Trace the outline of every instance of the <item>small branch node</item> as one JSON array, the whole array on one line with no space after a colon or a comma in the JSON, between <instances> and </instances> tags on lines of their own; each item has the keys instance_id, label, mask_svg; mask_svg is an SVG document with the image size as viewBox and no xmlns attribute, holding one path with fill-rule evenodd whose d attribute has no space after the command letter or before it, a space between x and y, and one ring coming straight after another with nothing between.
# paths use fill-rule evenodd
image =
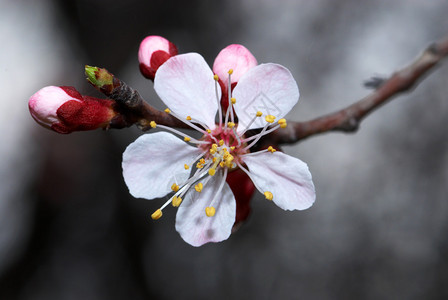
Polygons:
<instances>
[{"instance_id":1,"label":"small branch node","mask_svg":"<svg viewBox=\"0 0 448 300\"><path fill-rule=\"evenodd\" d=\"M373 90L380 88L387 79L385 77L375 76L374 76L369 79L365 80L363 83L364 87L371 89L375 89Z\"/></svg>"}]
</instances>

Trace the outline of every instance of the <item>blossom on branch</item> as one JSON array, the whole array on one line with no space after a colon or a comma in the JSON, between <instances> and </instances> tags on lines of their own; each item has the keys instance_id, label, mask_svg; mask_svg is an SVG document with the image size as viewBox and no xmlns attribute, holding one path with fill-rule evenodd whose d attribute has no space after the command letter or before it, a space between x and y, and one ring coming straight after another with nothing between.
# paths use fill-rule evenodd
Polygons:
<instances>
[{"instance_id":1,"label":"blossom on branch","mask_svg":"<svg viewBox=\"0 0 448 300\"><path fill-rule=\"evenodd\" d=\"M210 242L219 242L229 237L236 219L236 199L226 179L233 171L242 171L250 178L257 190L283 210L302 210L310 207L315 199L315 191L310 172L306 164L300 160L278 151L272 147L256 152L250 152L262 136L286 127L288 122L283 118L299 100L299 89L290 72L283 66L271 63L258 65L250 52L241 45L232 45L221 51L216 60L212 71L202 57L197 52L173 56L160 66L155 75L154 86L156 92L168 107L165 111L200 133L200 139L153 121L149 124L165 131L143 135L127 147L123 155L123 176L131 194L135 197L150 199L159 198L170 194L169 200L151 215L154 220L162 217L162 210L171 203L175 207L179 207L176 218L176 229L184 240L195 247ZM247 131L258 128L258 134L248 136ZM221 94L226 94L225 100Z\"/></svg>"}]
</instances>

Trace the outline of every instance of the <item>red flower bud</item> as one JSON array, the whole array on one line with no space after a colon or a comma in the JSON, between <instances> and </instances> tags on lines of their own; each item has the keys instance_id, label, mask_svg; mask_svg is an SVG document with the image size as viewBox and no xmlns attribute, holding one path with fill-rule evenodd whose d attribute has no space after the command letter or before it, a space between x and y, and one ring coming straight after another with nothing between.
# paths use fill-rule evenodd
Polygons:
<instances>
[{"instance_id":1,"label":"red flower bud","mask_svg":"<svg viewBox=\"0 0 448 300\"><path fill-rule=\"evenodd\" d=\"M29 109L31 114L35 121L45 127L53 130L59 133L69 133L75 131L90 130L98 128L107 128L110 122L117 114L113 108L114 101L105 99L100 99L81 95L74 87L65 87L49 86L43 88L34 94L29 100Z\"/></svg>"},{"instance_id":2,"label":"red flower bud","mask_svg":"<svg viewBox=\"0 0 448 300\"><path fill-rule=\"evenodd\" d=\"M148 36L141 42L138 54L139 64L140 70L143 75L144 76L149 79L154 80L156 72L161 65L171 57L178 54L178 50L176 46L165 38L158 36Z\"/></svg>"},{"instance_id":3,"label":"red flower bud","mask_svg":"<svg viewBox=\"0 0 448 300\"><path fill-rule=\"evenodd\" d=\"M232 230L236 230L241 223L245 221L249 215L251 210L250 206L250 202L253 194L255 190L255 187L253 183L246 173L240 169L238 169L228 173L226 180L230 187L235 197L236 203L236 216L235 223Z\"/></svg>"}]
</instances>

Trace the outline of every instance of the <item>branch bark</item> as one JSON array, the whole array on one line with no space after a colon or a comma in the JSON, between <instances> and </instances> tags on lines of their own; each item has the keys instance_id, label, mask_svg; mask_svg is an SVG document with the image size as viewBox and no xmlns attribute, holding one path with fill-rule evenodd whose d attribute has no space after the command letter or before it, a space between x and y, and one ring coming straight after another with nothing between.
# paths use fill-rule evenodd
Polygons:
<instances>
[{"instance_id":1,"label":"branch bark","mask_svg":"<svg viewBox=\"0 0 448 300\"><path fill-rule=\"evenodd\" d=\"M288 127L282 130L279 130L266 137L271 143L280 144L288 144L295 143L306 138L314 135L332 131L353 132L357 131L359 125L364 118L385 103L401 93L411 90L417 86L424 76L443 60L448 54L448 36L429 46L416 60L406 67L394 73L387 79L381 81L375 91L369 95L349 106L333 113L305 122L288 122Z\"/></svg>"},{"instance_id":2,"label":"branch bark","mask_svg":"<svg viewBox=\"0 0 448 300\"><path fill-rule=\"evenodd\" d=\"M122 128L131 126L135 124L143 131L149 130L151 121L171 127L189 128L187 125L164 111L160 111L149 104L143 99L137 91L115 76L104 68L94 67L86 65L85 70L88 82L110 99L114 100L116 105L114 108L119 114L109 123L109 128Z\"/></svg>"}]
</instances>

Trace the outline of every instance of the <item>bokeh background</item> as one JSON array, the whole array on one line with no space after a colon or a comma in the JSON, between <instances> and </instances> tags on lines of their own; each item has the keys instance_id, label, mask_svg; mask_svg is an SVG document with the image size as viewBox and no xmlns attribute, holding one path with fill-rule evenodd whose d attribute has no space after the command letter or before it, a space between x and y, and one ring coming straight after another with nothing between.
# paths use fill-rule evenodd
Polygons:
<instances>
[{"instance_id":1,"label":"bokeh background","mask_svg":"<svg viewBox=\"0 0 448 300\"><path fill-rule=\"evenodd\" d=\"M262 62L276 62L289 68L301 87L301 100L288 117L292 120L307 120L348 105L370 92L361 83L374 75L387 75L409 62L431 42L448 33L448 2L444 0L313 0L146 1L66 0L0 0L0 127L0 299L378 299L448 299L448 64L441 66L415 90L394 100L367 118L357 134L332 133L311 138L283 150L309 163L317 191L317 201L311 209L301 212L285 212L258 196L253 199L251 216L241 229L225 242L194 248L184 242L174 229L175 209L168 210L160 221L154 222L148 217L162 202L131 198L121 176L121 155L127 145L142 133L136 129L84 132L60 135L40 127L29 116L27 100L37 90L46 85L72 85L85 94L100 96L84 79L83 69L85 64L105 67L140 92L153 105L163 108L150 83L139 74L137 56L139 42L149 34L162 35L177 44L181 52L200 52L210 64L221 49L231 43L242 43Z\"/></svg>"}]
</instances>

